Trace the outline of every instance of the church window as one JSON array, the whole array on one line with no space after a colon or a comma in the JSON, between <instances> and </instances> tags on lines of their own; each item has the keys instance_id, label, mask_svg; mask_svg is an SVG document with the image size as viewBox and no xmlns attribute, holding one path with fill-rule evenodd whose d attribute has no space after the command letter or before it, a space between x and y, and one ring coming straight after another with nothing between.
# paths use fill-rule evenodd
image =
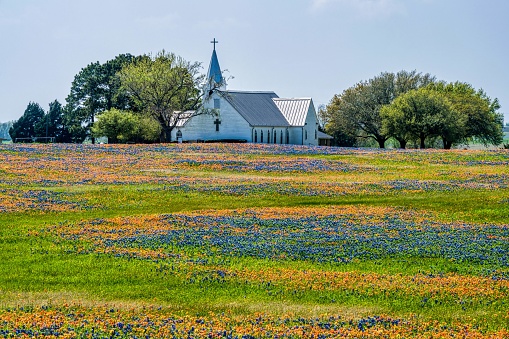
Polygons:
<instances>
[{"instance_id":1,"label":"church window","mask_svg":"<svg viewBox=\"0 0 509 339\"><path fill-rule=\"evenodd\" d=\"M315 130L315 141L317 138L317 130Z\"/></svg>"},{"instance_id":2,"label":"church window","mask_svg":"<svg viewBox=\"0 0 509 339\"><path fill-rule=\"evenodd\" d=\"M283 144L283 132L281 129L280 134L280 144Z\"/></svg>"},{"instance_id":3,"label":"church window","mask_svg":"<svg viewBox=\"0 0 509 339\"><path fill-rule=\"evenodd\" d=\"M178 130L176 134L177 139L182 139L182 134L181 130Z\"/></svg>"},{"instance_id":4,"label":"church window","mask_svg":"<svg viewBox=\"0 0 509 339\"><path fill-rule=\"evenodd\" d=\"M277 131L274 131L274 144L277 144Z\"/></svg>"},{"instance_id":5,"label":"church window","mask_svg":"<svg viewBox=\"0 0 509 339\"><path fill-rule=\"evenodd\" d=\"M257 132L255 129L254 134L254 141L256 144L257 140Z\"/></svg>"},{"instance_id":6,"label":"church window","mask_svg":"<svg viewBox=\"0 0 509 339\"><path fill-rule=\"evenodd\" d=\"M287 144L291 143L289 141L289 132L290 131L286 130L286 144Z\"/></svg>"},{"instance_id":7,"label":"church window","mask_svg":"<svg viewBox=\"0 0 509 339\"><path fill-rule=\"evenodd\" d=\"M263 143L263 130L261 130L260 137L260 142Z\"/></svg>"},{"instance_id":8,"label":"church window","mask_svg":"<svg viewBox=\"0 0 509 339\"><path fill-rule=\"evenodd\" d=\"M308 133L306 129L305 131L305 140L309 139L308 138Z\"/></svg>"},{"instance_id":9,"label":"church window","mask_svg":"<svg viewBox=\"0 0 509 339\"><path fill-rule=\"evenodd\" d=\"M270 135L270 130L268 130L267 133L267 143L270 143L271 139L270 141L271 133Z\"/></svg>"},{"instance_id":10,"label":"church window","mask_svg":"<svg viewBox=\"0 0 509 339\"><path fill-rule=\"evenodd\" d=\"M220 109L220 99L214 99L214 109Z\"/></svg>"}]
</instances>

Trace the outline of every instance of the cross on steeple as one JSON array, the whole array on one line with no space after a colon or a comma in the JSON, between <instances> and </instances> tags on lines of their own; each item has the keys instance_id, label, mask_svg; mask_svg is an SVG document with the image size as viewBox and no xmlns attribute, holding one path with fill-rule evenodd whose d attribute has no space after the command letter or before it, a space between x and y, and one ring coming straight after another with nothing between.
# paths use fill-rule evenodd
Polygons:
<instances>
[{"instance_id":1,"label":"cross on steeple","mask_svg":"<svg viewBox=\"0 0 509 339\"><path fill-rule=\"evenodd\" d=\"M214 47L214 51L215 49L215 47L217 46L215 46L218 42L214 37L213 41L210 42L213 43Z\"/></svg>"},{"instance_id":2,"label":"cross on steeple","mask_svg":"<svg viewBox=\"0 0 509 339\"><path fill-rule=\"evenodd\" d=\"M219 126L221 123L221 122L217 117L215 121L214 122L214 123L216 126L216 131L219 131Z\"/></svg>"}]
</instances>

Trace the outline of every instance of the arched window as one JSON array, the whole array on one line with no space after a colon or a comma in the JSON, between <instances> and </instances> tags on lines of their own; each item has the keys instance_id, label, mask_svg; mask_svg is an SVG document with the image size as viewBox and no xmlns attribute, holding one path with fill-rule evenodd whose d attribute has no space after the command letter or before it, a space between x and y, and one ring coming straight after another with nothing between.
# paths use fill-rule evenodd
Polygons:
<instances>
[{"instance_id":1,"label":"arched window","mask_svg":"<svg viewBox=\"0 0 509 339\"><path fill-rule=\"evenodd\" d=\"M263 143L263 130L261 130L260 137L260 142Z\"/></svg>"},{"instance_id":2,"label":"arched window","mask_svg":"<svg viewBox=\"0 0 509 339\"><path fill-rule=\"evenodd\" d=\"M270 130L267 130L267 143L270 143L271 139L270 141L271 133L270 135Z\"/></svg>"},{"instance_id":3,"label":"arched window","mask_svg":"<svg viewBox=\"0 0 509 339\"><path fill-rule=\"evenodd\" d=\"M280 144L283 144L283 132L281 129L280 134Z\"/></svg>"},{"instance_id":4,"label":"arched window","mask_svg":"<svg viewBox=\"0 0 509 339\"><path fill-rule=\"evenodd\" d=\"M182 139L182 134L181 130L178 130L176 134L177 139Z\"/></svg>"},{"instance_id":5,"label":"arched window","mask_svg":"<svg viewBox=\"0 0 509 339\"><path fill-rule=\"evenodd\" d=\"M256 144L257 140L257 132L255 129L254 134L254 141Z\"/></svg>"},{"instance_id":6,"label":"arched window","mask_svg":"<svg viewBox=\"0 0 509 339\"><path fill-rule=\"evenodd\" d=\"M277 131L274 131L274 144L277 144Z\"/></svg>"},{"instance_id":7,"label":"arched window","mask_svg":"<svg viewBox=\"0 0 509 339\"><path fill-rule=\"evenodd\" d=\"M315 141L317 138L317 131L315 128Z\"/></svg>"},{"instance_id":8,"label":"arched window","mask_svg":"<svg viewBox=\"0 0 509 339\"><path fill-rule=\"evenodd\" d=\"M308 138L308 133L306 129L305 131L305 140L309 139Z\"/></svg>"},{"instance_id":9,"label":"arched window","mask_svg":"<svg viewBox=\"0 0 509 339\"><path fill-rule=\"evenodd\" d=\"M290 144L289 140L290 141L289 135L289 131L287 128L286 133L286 144Z\"/></svg>"}]
</instances>

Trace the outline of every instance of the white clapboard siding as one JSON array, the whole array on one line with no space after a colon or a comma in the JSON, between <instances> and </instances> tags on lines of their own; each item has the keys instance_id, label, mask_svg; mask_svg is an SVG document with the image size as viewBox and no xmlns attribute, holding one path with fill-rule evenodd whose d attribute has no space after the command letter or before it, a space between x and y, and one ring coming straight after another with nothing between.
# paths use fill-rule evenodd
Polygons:
<instances>
[{"instance_id":1,"label":"white clapboard siding","mask_svg":"<svg viewBox=\"0 0 509 339\"><path fill-rule=\"evenodd\" d=\"M252 143L251 134L252 129L245 119L224 99L214 95L212 99L219 98L220 102L219 114L218 116L206 114L196 116L191 118L181 129L183 141L196 141L201 140L205 141L212 140L245 140ZM216 131L216 124L213 123L217 118L220 122L219 131ZM209 103L213 103L213 100L209 100L204 106L209 109Z\"/></svg>"}]
</instances>

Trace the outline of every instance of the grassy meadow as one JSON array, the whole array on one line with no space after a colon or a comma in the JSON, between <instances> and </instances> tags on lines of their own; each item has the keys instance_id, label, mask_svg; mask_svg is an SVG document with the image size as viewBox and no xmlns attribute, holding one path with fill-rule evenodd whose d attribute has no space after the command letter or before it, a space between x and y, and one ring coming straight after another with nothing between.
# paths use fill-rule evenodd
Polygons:
<instances>
[{"instance_id":1,"label":"grassy meadow","mask_svg":"<svg viewBox=\"0 0 509 339\"><path fill-rule=\"evenodd\" d=\"M498 338L509 337L509 150L485 151L463 150L386 150L308 147L250 144L86 145L9 145L0 145L0 338L332 338Z\"/></svg>"}]
</instances>

